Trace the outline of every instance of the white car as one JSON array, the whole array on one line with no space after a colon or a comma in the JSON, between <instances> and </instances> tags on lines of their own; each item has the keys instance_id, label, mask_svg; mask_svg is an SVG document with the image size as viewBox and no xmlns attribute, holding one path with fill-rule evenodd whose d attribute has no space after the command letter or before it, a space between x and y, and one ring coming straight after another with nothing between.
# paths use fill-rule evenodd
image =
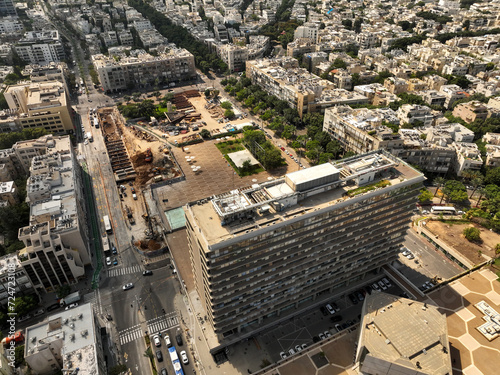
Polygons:
<instances>
[{"instance_id":1,"label":"white car","mask_svg":"<svg viewBox=\"0 0 500 375\"><path fill-rule=\"evenodd\" d=\"M326 308L329 312L330 314L334 314L335 313L335 309L329 304L328 305L327 303Z\"/></svg>"},{"instance_id":2,"label":"white car","mask_svg":"<svg viewBox=\"0 0 500 375\"><path fill-rule=\"evenodd\" d=\"M387 287L381 280L379 281L378 282L379 287L383 290L387 290Z\"/></svg>"},{"instance_id":3,"label":"white car","mask_svg":"<svg viewBox=\"0 0 500 375\"><path fill-rule=\"evenodd\" d=\"M78 306L78 303L75 303L71 304L64 309L67 310L74 308Z\"/></svg>"},{"instance_id":4,"label":"white car","mask_svg":"<svg viewBox=\"0 0 500 375\"><path fill-rule=\"evenodd\" d=\"M161 345L161 341L158 335L155 335L153 338L154 345L157 347L160 347Z\"/></svg>"},{"instance_id":5,"label":"white car","mask_svg":"<svg viewBox=\"0 0 500 375\"><path fill-rule=\"evenodd\" d=\"M183 364L187 365L189 362L186 351L181 351L180 354Z\"/></svg>"},{"instance_id":6,"label":"white car","mask_svg":"<svg viewBox=\"0 0 500 375\"><path fill-rule=\"evenodd\" d=\"M88 145L89 142L88 139L85 139L84 144L87 145Z\"/></svg>"},{"instance_id":7,"label":"white car","mask_svg":"<svg viewBox=\"0 0 500 375\"><path fill-rule=\"evenodd\" d=\"M111 263L111 259L112 258L108 257L106 259L106 264L107 266L111 266L112 262Z\"/></svg>"},{"instance_id":8,"label":"white car","mask_svg":"<svg viewBox=\"0 0 500 375\"><path fill-rule=\"evenodd\" d=\"M165 335L165 343L167 347L171 347L171 342L169 336L170 335Z\"/></svg>"},{"instance_id":9,"label":"white car","mask_svg":"<svg viewBox=\"0 0 500 375\"><path fill-rule=\"evenodd\" d=\"M382 281L388 288L392 286L391 281L390 283L389 279L384 277L383 279L382 277Z\"/></svg>"},{"instance_id":10,"label":"white car","mask_svg":"<svg viewBox=\"0 0 500 375\"><path fill-rule=\"evenodd\" d=\"M380 291L380 288L378 284L377 283L373 283L371 286L373 290L378 291Z\"/></svg>"},{"instance_id":11,"label":"white car","mask_svg":"<svg viewBox=\"0 0 500 375\"><path fill-rule=\"evenodd\" d=\"M134 287L133 283L129 283L123 286L123 290L128 290L133 288Z\"/></svg>"},{"instance_id":12,"label":"white car","mask_svg":"<svg viewBox=\"0 0 500 375\"><path fill-rule=\"evenodd\" d=\"M281 353L280 351L280 355L281 359L286 359L287 358L287 354L286 353L282 351Z\"/></svg>"}]
</instances>

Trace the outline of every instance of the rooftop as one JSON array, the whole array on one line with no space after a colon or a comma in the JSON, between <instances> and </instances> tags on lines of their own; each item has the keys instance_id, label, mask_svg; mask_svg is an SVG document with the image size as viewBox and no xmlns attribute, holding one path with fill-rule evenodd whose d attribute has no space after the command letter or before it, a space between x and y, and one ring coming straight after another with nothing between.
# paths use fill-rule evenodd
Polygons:
<instances>
[{"instance_id":1,"label":"rooftop","mask_svg":"<svg viewBox=\"0 0 500 375\"><path fill-rule=\"evenodd\" d=\"M197 225L210 246L259 230L268 231L272 225L291 222L297 217L336 205L347 201L361 199L362 194L370 194L370 192L352 191L368 183L375 183L385 180L390 184L382 189L393 189L402 184L414 183L416 180L423 181L423 175L383 150L378 150L363 155L335 162L320 165L288 174L274 180L252 185L188 204L185 208L195 219Z\"/></svg>"},{"instance_id":2,"label":"rooftop","mask_svg":"<svg viewBox=\"0 0 500 375\"><path fill-rule=\"evenodd\" d=\"M0 258L0 274L3 274L16 269L16 268L20 267L20 263L16 253L11 253L13 254L8 254Z\"/></svg>"},{"instance_id":3,"label":"rooftop","mask_svg":"<svg viewBox=\"0 0 500 375\"><path fill-rule=\"evenodd\" d=\"M367 357L384 360L411 370L416 373L419 364L421 373L430 374L452 374L446 319L446 316L440 313L436 307L411 300L383 293L375 293L366 297L363 308L363 320L361 325L360 342L368 351L361 369L369 365L368 373L376 370L371 368L376 361L367 361Z\"/></svg>"},{"instance_id":4,"label":"rooftop","mask_svg":"<svg viewBox=\"0 0 500 375\"><path fill-rule=\"evenodd\" d=\"M93 311L91 303L88 303L69 310L63 311L52 315L42 322L33 326L26 328L25 341L25 357L37 354L49 349L49 345L53 348L61 348L59 353L63 359L63 367L70 369L85 369L87 374L97 374L98 370L96 350L96 342Z\"/></svg>"}]
</instances>

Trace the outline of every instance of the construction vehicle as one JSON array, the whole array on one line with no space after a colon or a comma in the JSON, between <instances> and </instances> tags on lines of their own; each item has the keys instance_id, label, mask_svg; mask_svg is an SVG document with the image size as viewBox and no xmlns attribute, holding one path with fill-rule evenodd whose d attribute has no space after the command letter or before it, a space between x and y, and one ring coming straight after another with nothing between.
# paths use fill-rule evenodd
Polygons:
<instances>
[{"instance_id":1,"label":"construction vehicle","mask_svg":"<svg viewBox=\"0 0 500 375\"><path fill-rule=\"evenodd\" d=\"M15 335L5 337L2 341L2 344L7 345L11 343L13 341L17 343L20 342L24 341L24 336L22 331L19 331L14 334Z\"/></svg>"},{"instance_id":2,"label":"construction vehicle","mask_svg":"<svg viewBox=\"0 0 500 375\"><path fill-rule=\"evenodd\" d=\"M148 148L146 151L145 162L152 162L152 153L151 148Z\"/></svg>"},{"instance_id":3,"label":"construction vehicle","mask_svg":"<svg viewBox=\"0 0 500 375\"><path fill-rule=\"evenodd\" d=\"M126 209L127 217L129 221L130 224L134 224L135 223L135 219L133 218L132 211L127 205L125 208Z\"/></svg>"}]
</instances>

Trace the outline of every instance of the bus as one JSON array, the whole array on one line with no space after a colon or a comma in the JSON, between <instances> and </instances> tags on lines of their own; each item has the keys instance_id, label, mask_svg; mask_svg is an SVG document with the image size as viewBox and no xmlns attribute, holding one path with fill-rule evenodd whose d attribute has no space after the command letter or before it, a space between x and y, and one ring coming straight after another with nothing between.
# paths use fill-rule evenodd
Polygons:
<instances>
[{"instance_id":1,"label":"bus","mask_svg":"<svg viewBox=\"0 0 500 375\"><path fill-rule=\"evenodd\" d=\"M433 206L431 209L431 213L436 214L443 214L456 215L457 213L455 208L450 206Z\"/></svg>"},{"instance_id":2,"label":"bus","mask_svg":"<svg viewBox=\"0 0 500 375\"><path fill-rule=\"evenodd\" d=\"M109 240L107 234L103 234L102 239L103 253L104 251L105 256L110 256L110 247Z\"/></svg>"},{"instance_id":3,"label":"bus","mask_svg":"<svg viewBox=\"0 0 500 375\"><path fill-rule=\"evenodd\" d=\"M177 354L176 349L173 345L172 347L168 348L169 353L174 371L176 375L184 375L184 373L179 359Z\"/></svg>"},{"instance_id":4,"label":"bus","mask_svg":"<svg viewBox=\"0 0 500 375\"><path fill-rule=\"evenodd\" d=\"M106 214L104 217L103 215L103 220L105 228L106 233L108 234L112 234L112 228L110 220L108 216Z\"/></svg>"}]
</instances>

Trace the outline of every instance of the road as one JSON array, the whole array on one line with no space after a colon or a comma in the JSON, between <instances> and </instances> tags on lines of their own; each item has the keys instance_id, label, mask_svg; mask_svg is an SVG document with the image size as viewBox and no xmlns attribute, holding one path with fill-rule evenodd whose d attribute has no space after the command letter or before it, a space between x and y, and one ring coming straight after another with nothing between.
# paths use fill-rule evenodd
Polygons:
<instances>
[{"instance_id":1,"label":"road","mask_svg":"<svg viewBox=\"0 0 500 375\"><path fill-rule=\"evenodd\" d=\"M447 279L463 271L459 266L452 262L441 253L433 248L423 237L419 235L413 230L409 229L405 238L404 244L415 256L415 260L410 260L400 254L399 263L394 266L407 277L416 287L420 287L421 285L435 277Z\"/></svg>"}]
</instances>

